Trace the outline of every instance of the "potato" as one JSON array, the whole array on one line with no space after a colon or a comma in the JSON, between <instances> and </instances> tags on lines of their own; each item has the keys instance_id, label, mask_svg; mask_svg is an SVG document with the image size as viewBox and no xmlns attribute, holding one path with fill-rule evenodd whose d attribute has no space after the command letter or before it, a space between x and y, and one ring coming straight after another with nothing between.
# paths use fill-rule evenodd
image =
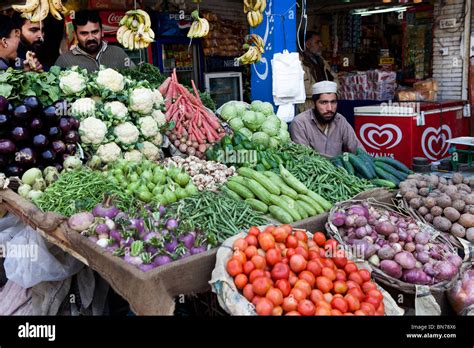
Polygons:
<instances>
[{"instance_id":1,"label":"potato","mask_svg":"<svg viewBox=\"0 0 474 348\"><path fill-rule=\"evenodd\" d=\"M465 228L467 228L466 229L474 227L474 215L470 213L466 213L462 215L461 216L457 222Z\"/></svg>"},{"instance_id":2,"label":"potato","mask_svg":"<svg viewBox=\"0 0 474 348\"><path fill-rule=\"evenodd\" d=\"M429 213L429 209L425 206L421 206L418 210L419 213L423 216L427 215Z\"/></svg>"},{"instance_id":3,"label":"potato","mask_svg":"<svg viewBox=\"0 0 474 348\"><path fill-rule=\"evenodd\" d=\"M452 207L448 207L443 210L443 214L448 220L452 222L456 222L460 217L461 215L459 211Z\"/></svg>"},{"instance_id":4,"label":"potato","mask_svg":"<svg viewBox=\"0 0 474 348\"><path fill-rule=\"evenodd\" d=\"M432 186L433 187L434 187L438 186L439 182L439 177L436 175L432 174L432 176L431 174L427 180L428 181L429 181Z\"/></svg>"},{"instance_id":5,"label":"potato","mask_svg":"<svg viewBox=\"0 0 474 348\"><path fill-rule=\"evenodd\" d=\"M428 197L436 198L440 196L441 195L437 192L436 192L432 191L434 192L429 193Z\"/></svg>"},{"instance_id":6,"label":"potato","mask_svg":"<svg viewBox=\"0 0 474 348\"><path fill-rule=\"evenodd\" d=\"M474 228L468 228L466 231L466 239L471 242L474 242Z\"/></svg>"},{"instance_id":7,"label":"potato","mask_svg":"<svg viewBox=\"0 0 474 348\"><path fill-rule=\"evenodd\" d=\"M453 183L457 185L458 184L459 184L463 183L464 179L463 175L459 173L455 173L451 179Z\"/></svg>"},{"instance_id":8,"label":"potato","mask_svg":"<svg viewBox=\"0 0 474 348\"><path fill-rule=\"evenodd\" d=\"M418 196L415 192L411 191L407 192L404 196L405 199L409 202L414 199L418 197Z\"/></svg>"},{"instance_id":9,"label":"potato","mask_svg":"<svg viewBox=\"0 0 474 348\"><path fill-rule=\"evenodd\" d=\"M424 180L420 181L417 182L417 187L420 188L424 188L428 187L428 183Z\"/></svg>"},{"instance_id":10,"label":"potato","mask_svg":"<svg viewBox=\"0 0 474 348\"><path fill-rule=\"evenodd\" d=\"M423 197L427 197L428 196L430 192L429 188L423 187L425 188L420 188L419 193L419 195Z\"/></svg>"},{"instance_id":11,"label":"potato","mask_svg":"<svg viewBox=\"0 0 474 348\"><path fill-rule=\"evenodd\" d=\"M429 213L425 215L424 218L428 223L432 223L432 222L434 218L432 214L430 213Z\"/></svg>"},{"instance_id":12,"label":"potato","mask_svg":"<svg viewBox=\"0 0 474 348\"><path fill-rule=\"evenodd\" d=\"M473 205L474 203L474 194L470 194L465 197L464 198L465 203L469 205Z\"/></svg>"},{"instance_id":13,"label":"potato","mask_svg":"<svg viewBox=\"0 0 474 348\"><path fill-rule=\"evenodd\" d=\"M432 207L436 206L436 199L432 197L428 197L424 199L424 205L429 209L434 208Z\"/></svg>"},{"instance_id":14,"label":"potato","mask_svg":"<svg viewBox=\"0 0 474 348\"><path fill-rule=\"evenodd\" d=\"M401 195L405 196L408 192L411 192L415 194L416 196L418 193L418 189L416 187L404 186L405 187L400 187L400 191Z\"/></svg>"},{"instance_id":15,"label":"potato","mask_svg":"<svg viewBox=\"0 0 474 348\"><path fill-rule=\"evenodd\" d=\"M445 185L447 184L447 179L444 177L440 177L439 179L439 183Z\"/></svg>"},{"instance_id":16,"label":"potato","mask_svg":"<svg viewBox=\"0 0 474 348\"><path fill-rule=\"evenodd\" d=\"M450 195L450 197L453 202L457 200L461 200L463 197L462 193L461 192L463 191L459 192L458 192L454 194Z\"/></svg>"},{"instance_id":17,"label":"potato","mask_svg":"<svg viewBox=\"0 0 474 348\"><path fill-rule=\"evenodd\" d=\"M435 207L431 208L430 212L433 217L441 216L443 212L443 209L442 208L438 206L433 206Z\"/></svg>"},{"instance_id":18,"label":"potato","mask_svg":"<svg viewBox=\"0 0 474 348\"><path fill-rule=\"evenodd\" d=\"M452 224L449 220L445 218L440 216L436 216L433 220L433 226L438 230L444 232L446 232L450 230L452 226Z\"/></svg>"},{"instance_id":19,"label":"potato","mask_svg":"<svg viewBox=\"0 0 474 348\"><path fill-rule=\"evenodd\" d=\"M465 205L465 207L463 211L461 212L464 213L469 213L471 206L472 205Z\"/></svg>"},{"instance_id":20,"label":"potato","mask_svg":"<svg viewBox=\"0 0 474 348\"><path fill-rule=\"evenodd\" d=\"M468 185L470 184L470 179L466 177L465 177L463 181L463 184Z\"/></svg>"},{"instance_id":21,"label":"potato","mask_svg":"<svg viewBox=\"0 0 474 348\"><path fill-rule=\"evenodd\" d=\"M444 186L442 190L445 194L449 196L458 192L458 191L457 187L453 185L448 185L450 186Z\"/></svg>"},{"instance_id":22,"label":"potato","mask_svg":"<svg viewBox=\"0 0 474 348\"><path fill-rule=\"evenodd\" d=\"M471 193L472 190L471 189L468 185L463 184L460 184L456 185L458 191L464 191L468 193Z\"/></svg>"},{"instance_id":23,"label":"potato","mask_svg":"<svg viewBox=\"0 0 474 348\"><path fill-rule=\"evenodd\" d=\"M468 210L467 213L474 214L474 205L470 205Z\"/></svg>"},{"instance_id":24,"label":"potato","mask_svg":"<svg viewBox=\"0 0 474 348\"><path fill-rule=\"evenodd\" d=\"M452 201L450 197L446 195L442 195L444 196L441 196L436 199L437 203L438 206L444 209L444 208L449 207L452 205Z\"/></svg>"},{"instance_id":25,"label":"potato","mask_svg":"<svg viewBox=\"0 0 474 348\"><path fill-rule=\"evenodd\" d=\"M458 223L454 223L451 228L450 231L450 233L456 237L463 238L466 236L466 229Z\"/></svg>"},{"instance_id":26,"label":"potato","mask_svg":"<svg viewBox=\"0 0 474 348\"><path fill-rule=\"evenodd\" d=\"M455 200L452 205L452 207L456 209L457 211L461 213L463 212L466 205L464 201L462 200ZM426 206L426 203L425 204Z\"/></svg>"},{"instance_id":27,"label":"potato","mask_svg":"<svg viewBox=\"0 0 474 348\"><path fill-rule=\"evenodd\" d=\"M414 180L419 181L423 180L423 176L419 174L411 174L406 177L410 180Z\"/></svg>"},{"instance_id":28,"label":"potato","mask_svg":"<svg viewBox=\"0 0 474 348\"><path fill-rule=\"evenodd\" d=\"M423 200L420 198L415 198L410 200L410 206L415 209L417 209L421 207L423 203Z\"/></svg>"},{"instance_id":29,"label":"potato","mask_svg":"<svg viewBox=\"0 0 474 348\"><path fill-rule=\"evenodd\" d=\"M474 188L474 178L470 178L469 181L469 186L472 188Z\"/></svg>"}]
</instances>

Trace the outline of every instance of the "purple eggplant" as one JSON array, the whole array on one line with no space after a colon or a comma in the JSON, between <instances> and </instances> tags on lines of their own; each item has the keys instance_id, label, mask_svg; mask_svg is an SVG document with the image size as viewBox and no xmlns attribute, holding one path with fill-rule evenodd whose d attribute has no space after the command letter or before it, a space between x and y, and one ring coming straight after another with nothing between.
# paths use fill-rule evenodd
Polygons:
<instances>
[{"instance_id":1,"label":"purple eggplant","mask_svg":"<svg viewBox=\"0 0 474 348\"><path fill-rule=\"evenodd\" d=\"M43 109L44 120L49 124L51 125L56 124L59 122L61 116L61 112L58 110L53 106L50 106Z\"/></svg>"},{"instance_id":2,"label":"purple eggplant","mask_svg":"<svg viewBox=\"0 0 474 348\"><path fill-rule=\"evenodd\" d=\"M14 107L12 103L8 103L7 110L6 108L6 113L10 115L13 115L14 109Z\"/></svg>"},{"instance_id":3,"label":"purple eggplant","mask_svg":"<svg viewBox=\"0 0 474 348\"><path fill-rule=\"evenodd\" d=\"M24 173L24 169L23 168L19 166L14 164L11 164L5 167L5 173L7 176L16 177L22 177L20 176Z\"/></svg>"},{"instance_id":4,"label":"purple eggplant","mask_svg":"<svg viewBox=\"0 0 474 348\"><path fill-rule=\"evenodd\" d=\"M41 118L35 117L37 118L33 118L30 123L30 129L36 132L38 132L42 130L43 126L43 120L42 122Z\"/></svg>"},{"instance_id":5,"label":"purple eggplant","mask_svg":"<svg viewBox=\"0 0 474 348\"><path fill-rule=\"evenodd\" d=\"M18 126L19 127L14 127L11 132L11 139L16 142L21 142L25 141L29 139L29 133L26 127L22 127Z\"/></svg>"},{"instance_id":6,"label":"purple eggplant","mask_svg":"<svg viewBox=\"0 0 474 348\"><path fill-rule=\"evenodd\" d=\"M62 133L59 127L53 126L48 129L48 137L52 140L60 140Z\"/></svg>"},{"instance_id":7,"label":"purple eggplant","mask_svg":"<svg viewBox=\"0 0 474 348\"><path fill-rule=\"evenodd\" d=\"M37 112L41 110L42 108L41 102L39 100L36 96L28 96L30 97L26 97L23 101L23 104L29 107L33 112Z\"/></svg>"},{"instance_id":8,"label":"purple eggplant","mask_svg":"<svg viewBox=\"0 0 474 348\"><path fill-rule=\"evenodd\" d=\"M19 105L14 109L13 114L13 120L16 124L23 125L27 124L30 119L32 115L31 109L28 106L24 105Z\"/></svg>"},{"instance_id":9,"label":"purple eggplant","mask_svg":"<svg viewBox=\"0 0 474 348\"><path fill-rule=\"evenodd\" d=\"M71 130L72 129L72 125L70 123L68 118L66 117L62 117L59 121L59 127L61 130L61 131L65 133Z\"/></svg>"},{"instance_id":10,"label":"purple eggplant","mask_svg":"<svg viewBox=\"0 0 474 348\"><path fill-rule=\"evenodd\" d=\"M22 149L15 153L15 162L21 165L34 165L36 162L36 154L32 148L26 147L27 148L22 148Z\"/></svg>"},{"instance_id":11,"label":"purple eggplant","mask_svg":"<svg viewBox=\"0 0 474 348\"><path fill-rule=\"evenodd\" d=\"M7 129L7 128L10 124L11 120L11 117L7 114L0 114L0 131Z\"/></svg>"},{"instance_id":12,"label":"purple eggplant","mask_svg":"<svg viewBox=\"0 0 474 348\"><path fill-rule=\"evenodd\" d=\"M16 151L16 147L15 145L11 140L7 139L0 139L0 154L12 154Z\"/></svg>"},{"instance_id":13,"label":"purple eggplant","mask_svg":"<svg viewBox=\"0 0 474 348\"><path fill-rule=\"evenodd\" d=\"M64 140L66 143L73 144L77 143L79 140L79 135L77 131L71 130L72 131L68 131L64 136Z\"/></svg>"},{"instance_id":14,"label":"purple eggplant","mask_svg":"<svg viewBox=\"0 0 474 348\"><path fill-rule=\"evenodd\" d=\"M72 117L68 117L70 118L68 119L71 126L71 129L74 130L78 130L80 126L80 121L74 117L70 116Z\"/></svg>"},{"instance_id":15,"label":"purple eggplant","mask_svg":"<svg viewBox=\"0 0 474 348\"><path fill-rule=\"evenodd\" d=\"M8 157L4 155L0 155L0 172L2 171L2 167L3 168L9 164L10 162L10 161L9 157Z\"/></svg>"},{"instance_id":16,"label":"purple eggplant","mask_svg":"<svg viewBox=\"0 0 474 348\"><path fill-rule=\"evenodd\" d=\"M40 155L43 160L49 162L53 162L55 160L56 156L56 154L50 149L46 149L48 150L43 151Z\"/></svg>"},{"instance_id":17,"label":"purple eggplant","mask_svg":"<svg viewBox=\"0 0 474 348\"><path fill-rule=\"evenodd\" d=\"M4 96L0 96L0 113L6 112L7 111L9 102L8 101Z\"/></svg>"},{"instance_id":18,"label":"purple eggplant","mask_svg":"<svg viewBox=\"0 0 474 348\"><path fill-rule=\"evenodd\" d=\"M77 151L77 145L74 143L68 143L70 144L66 144L66 154L71 155L75 155Z\"/></svg>"},{"instance_id":19,"label":"purple eggplant","mask_svg":"<svg viewBox=\"0 0 474 348\"><path fill-rule=\"evenodd\" d=\"M33 145L38 148L43 148L47 146L48 146L49 142L47 137L43 134L38 134L33 137Z\"/></svg>"},{"instance_id":20,"label":"purple eggplant","mask_svg":"<svg viewBox=\"0 0 474 348\"><path fill-rule=\"evenodd\" d=\"M52 142L51 145L52 150L57 154L63 154L66 150L66 146L63 141L59 140Z\"/></svg>"}]
</instances>

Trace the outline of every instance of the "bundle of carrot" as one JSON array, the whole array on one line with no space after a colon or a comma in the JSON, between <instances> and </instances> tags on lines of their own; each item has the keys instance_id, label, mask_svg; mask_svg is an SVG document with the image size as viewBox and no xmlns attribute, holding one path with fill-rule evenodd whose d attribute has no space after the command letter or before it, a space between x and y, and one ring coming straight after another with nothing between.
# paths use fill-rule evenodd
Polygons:
<instances>
[{"instance_id":1,"label":"bundle of carrot","mask_svg":"<svg viewBox=\"0 0 474 348\"><path fill-rule=\"evenodd\" d=\"M177 80L176 70L174 70L171 76L166 79L159 89L165 100L167 122L175 124L174 128L170 131L167 134L172 143L176 147L182 152L192 156L203 158L205 152L210 145L219 141L226 134L217 117L205 108L201 100L197 88L192 80L194 95L190 92L182 85Z\"/></svg>"}]
</instances>

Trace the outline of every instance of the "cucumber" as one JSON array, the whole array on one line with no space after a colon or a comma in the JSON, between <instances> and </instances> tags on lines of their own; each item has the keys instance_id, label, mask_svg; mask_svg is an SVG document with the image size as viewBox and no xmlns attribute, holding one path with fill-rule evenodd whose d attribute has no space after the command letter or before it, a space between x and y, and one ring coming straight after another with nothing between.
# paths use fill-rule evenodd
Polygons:
<instances>
[{"instance_id":1,"label":"cucumber","mask_svg":"<svg viewBox=\"0 0 474 348\"><path fill-rule=\"evenodd\" d=\"M297 204L297 201L292 199L292 198L285 195L282 195L278 197L285 202L288 206L291 209L295 209L298 213L300 215L301 219L304 219L308 217L307 213L306 212L302 207Z\"/></svg>"},{"instance_id":2,"label":"cucumber","mask_svg":"<svg viewBox=\"0 0 474 348\"><path fill-rule=\"evenodd\" d=\"M394 189L397 187L396 184L391 181L386 180L382 179L374 179L370 181L375 185L379 187L384 187L392 189Z\"/></svg>"},{"instance_id":3,"label":"cucumber","mask_svg":"<svg viewBox=\"0 0 474 348\"><path fill-rule=\"evenodd\" d=\"M246 168L242 167L237 170L238 174L250 179L252 179L256 181L261 185L269 192L276 195L280 195L282 193L281 192L278 186L274 185L266 176L261 173L249 168Z\"/></svg>"},{"instance_id":4,"label":"cucumber","mask_svg":"<svg viewBox=\"0 0 474 348\"><path fill-rule=\"evenodd\" d=\"M331 161L335 167L342 168L344 168L343 162L340 157L334 157Z\"/></svg>"},{"instance_id":5,"label":"cucumber","mask_svg":"<svg viewBox=\"0 0 474 348\"><path fill-rule=\"evenodd\" d=\"M283 195L285 195L293 199L297 199L298 197L298 193L287 185L286 184L282 178L277 174L269 171L262 173L267 177L276 185L280 188L282 196Z\"/></svg>"},{"instance_id":6,"label":"cucumber","mask_svg":"<svg viewBox=\"0 0 474 348\"><path fill-rule=\"evenodd\" d=\"M269 208L270 213L275 219L284 224L290 224L294 222L290 214L289 214L283 209L278 206L272 205Z\"/></svg>"},{"instance_id":7,"label":"cucumber","mask_svg":"<svg viewBox=\"0 0 474 348\"><path fill-rule=\"evenodd\" d=\"M384 179L382 180L387 180L393 182L397 187L400 183L400 180L391 174L387 172L378 166L376 166L376 172L379 178Z\"/></svg>"},{"instance_id":8,"label":"cucumber","mask_svg":"<svg viewBox=\"0 0 474 348\"><path fill-rule=\"evenodd\" d=\"M396 160L390 157L379 157L375 160L378 161L383 162L388 164L400 171L405 172L403 173L409 174L413 173L409 168L399 161Z\"/></svg>"},{"instance_id":9,"label":"cucumber","mask_svg":"<svg viewBox=\"0 0 474 348\"><path fill-rule=\"evenodd\" d=\"M246 185L245 185L257 198L267 205L271 204L271 201L270 194L260 183L255 180L246 178ZM248 198L252 198L254 197L250 197Z\"/></svg>"},{"instance_id":10,"label":"cucumber","mask_svg":"<svg viewBox=\"0 0 474 348\"><path fill-rule=\"evenodd\" d=\"M299 203L306 211L310 216L313 216L317 215L317 211L312 207L304 201L300 200Z\"/></svg>"},{"instance_id":11,"label":"cucumber","mask_svg":"<svg viewBox=\"0 0 474 348\"><path fill-rule=\"evenodd\" d=\"M374 177L376 176L375 169L374 158L366 152L360 148L358 148L357 151L357 155L365 164L366 162L367 167Z\"/></svg>"},{"instance_id":12,"label":"cucumber","mask_svg":"<svg viewBox=\"0 0 474 348\"><path fill-rule=\"evenodd\" d=\"M314 192L309 190L307 194L307 196L308 196L318 203L324 210L325 211L329 211L333 206L331 203L318 194Z\"/></svg>"},{"instance_id":13,"label":"cucumber","mask_svg":"<svg viewBox=\"0 0 474 348\"><path fill-rule=\"evenodd\" d=\"M302 205L301 206L300 201L295 201L295 204L297 209L299 213L302 217L304 219L305 219L309 217L309 215Z\"/></svg>"},{"instance_id":14,"label":"cucumber","mask_svg":"<svg viewBox=\"0 0 474 348\"><path fill-rule=\"evenodd\" d=\"M354 175L355 173L354 167L353 166L348 158L346 159L343 158L342 162L344 167L349 174Z\"/></svg>"},{"instance_id":15,"label":"cucumber","mask_svg":"<svg viewBox=\"0 0 474 348\"><path fill-rule=\"evenodd\" d=\"M268 211L268 206L264 203L258 200L254 199L246 199L245 202L249 204L254 210L264 213L267 213Z\"/></svg>"},{"instance_id":16,"label":"cucumber","mask_svg":"<svg viewBox=\"0 0 474 348\"><path fill-rule=\"evenodd\" d=\"M233 176L229 178L228 178L227 182L236 182L242 185L245 185L245 178L241 176L236 175L238 176Z\"/></svg>"},{"instance_id":17,"label":"cucumber","mask_svg":"<svg viewBox=\"0 0 474 348\"><path fill-rule=\"evenodd\" d=\"M306 195L300 195L299 194L298 199L305 202L311 206L312 208L316 210L317 214L323 214L324 212L324 211L323 207L310 197Z\"/></svg>"},{"instance_id":18,"label":"cucumber","mask_svg":"<svg viewBox=\"0 0 474 348\"><path fill-rule=\"evenodd\" d=\"M226 185L228 189L229 189L237 194L241 197L245 199L253 198L255 197L253 193L248 188L241 184L234 181L228 181Z\"/></svg>"},{"instance_id":19,"label":"cucumber","mask_svg":"<svg viewBox=\"0 0 474 348\"><path fill-rule=\"evenodd\" d=\"M408 174L399 171L392 166L384 162L375 161L375 165L383 170L388 173L392 175L401 181L403 181L407 178Z\"/></svg>"},{"instance_id":20,"label":"cucumber","mask_svg":"<svg viewBox=\"0 0 474 348\"><path fill-rule=\"evenodd\" d=\"M289 213L294 221L298 221L303 219L302 218L298 212L295 206L294 201L292 205L287 204L287 202L279 197L279 196L274 195L270 195L270 197L272 204L278 206L283 209L288 213Z\"/></svg>"},{"instance_id":21,"label":"cucumber","mask_svg":"<svg viewBox=\"0 0 474 348\"><path fill-rule=\"evenodd\" d=\"M375 175L369 170L367 168L366 164L359 158L353 154L348 152L347 156L348 156L351 163L358 172L368 179L374 179Z\"/></svg>"},{"instance_id":22,"label":"cucumber","mask_svg":"<svg viewBox=\"0 0 474 348\"><path fill-rule=\"evenodd\" d=\"M221 191L232 199L236 201L241 201L242 199L238 194L227 187L226 186L222 186L221 189Z\"/></svg>"},{"instance_id":23,"label":"cucumber","mask_svg":"<svg viewBox=\"0 0 474 348\"><path fill-rule=\"evenodd\" d=\"M295 177L286 169L285 169L283 165L279 165L280 170L280 174L282 178L288 186L289 186L296 191L301 194L305 194L308 192L308 188L301 182Z\"/></svg>"}]
</instances>

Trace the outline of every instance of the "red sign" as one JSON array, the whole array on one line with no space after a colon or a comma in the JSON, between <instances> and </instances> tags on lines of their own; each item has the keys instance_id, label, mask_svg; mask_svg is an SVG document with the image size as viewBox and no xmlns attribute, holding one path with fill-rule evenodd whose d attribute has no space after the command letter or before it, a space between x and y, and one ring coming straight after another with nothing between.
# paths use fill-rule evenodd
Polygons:
<instances>
[{"instance_id":1,"label":"red sign","mask_svg":"<svg viewBox=\"0 0 474 348\"><path fill-rule=\"evenodd\" d=\"M125 13L125 11L119 10L115 11L102 11L100 12L100 16L102 21L104 34L106 36L112 36L116 35L116 33L119 27L119 23L122 18L124 17Z\"/></svg>"},{"instance_id":2,"label":"red sign","mask_svg":"<svg viewBox=\"0 0 474 348\"><path fill-rule=\"evenodd\" d=\"M98 9L105 9L110 10L119 9L123 10L132 9L134 6L134 1L132 0L89 0L89 8ZM137 5L139 6L141 1L137 1Z\"/></svg>"}]
</instances>

